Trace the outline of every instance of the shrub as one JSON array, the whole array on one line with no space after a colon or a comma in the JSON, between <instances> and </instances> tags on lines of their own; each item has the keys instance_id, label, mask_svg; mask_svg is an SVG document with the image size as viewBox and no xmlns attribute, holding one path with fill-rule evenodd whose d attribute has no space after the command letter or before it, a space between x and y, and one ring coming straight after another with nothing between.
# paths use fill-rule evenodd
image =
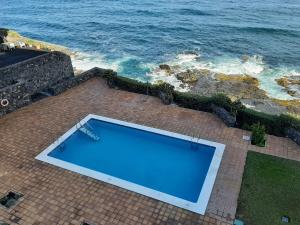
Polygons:
<instances>
[{"instance_id":1,"label":"shrub","mask_svg":"<svg viewBox=\"0 0 300 225\"><path fill-rule=\"evenodd\" d=\"M137 93L143 94L147 94L147 88L148 90L150 85L149 85L146 83L141 82L139 81L124 77L118 76L114 78L114 84L119 88L123 90L124 90Z\"/></svg>"},{"instance_id":2,"label":"shrub","mask_svg":"<svg viewBox=\"0 0 300 225\"><path fill-rule=\"evenodd\" d=\"M267 114L249 109L248 108L244 108L237 111L237 122L239 127L247 127L247 126L252 124L259 123L264 125L267 132L267 133L279 136L283 136L284 134L284 130L280 122L279 121L279 116Z\"/></svg>"},{"instance_id":3,"label":"shrub","mask_svg":"<svg viewBox=\"0 0 300 225\"><path fill-rule=\"evenodd\" d=\"M287 128L292 128L298 131L300 131L300 121L299 117L294 116L290 114L281 114L279 118L279 122L280 122L282 128L289 129Z\"/></svg>"},{"instance_id":4,"label":"shrub","mask_svg":"<svg viewBox=\"0 0 300 225\"><path fill-rule=\"evenodd\" d=\"M265 145L266 140L265 135L265 127L259 123L256 123L251 126L252 133L251 140L251 144L256 145L260 147L264 147Z\"/></svg>"},{"instance_id":5,"label":"shrub","mask_svg":"<svg viewBox=\"0 0 300 225\"><path fill-rule=\"evenodd\" d=\"M240 102L241 101L238 101L232 102L230 98L223 94L218 94L211 96L213 97L202 96L197 94L185 93L175 91L173 94L174 96L174 100L178 105L183 107L202 111L211 112L212 112L212 104L223 108L228 111L231 115L236 116L236 115L238 111L239 110L244 108Z\"/></svg>"},{"instance_id":6,"label":"shrub","mask_svg":"<svg viewBox=\"0 0 300 225\"><path fill-rule=\"evenodd\" d=\"M164 104L171 104L173 102L173 98L174 86L171 85L167 83L162 83L158 85L152 85L152 91L153 95L157 96L157 94ZM159 93L156 93L157 92Z\"/></svg>"},{"instance_id":7,"label":"shrub","mask_svg":"<svg viewBox=\"0 0 300 225\"><path fill-rule=\"evenodd\" d=\"M105 76L107 83L110 87L117 87L120 89L135 93L144 94L160 97L165 104L170 104L173 100L173 96L174 86L171 85L166 83L154 84L146 83L132 79L126 77L118 76L113 75L115 74L110 74L106 76Z\"/></svg>"},{"instance_id":8,"label":"shrub","mask_svg":"<svg viewBox=\"0 0 300 225\"><path fill-rule=\"evenodd\" d=\"M234 102L227 96L224 94L220 93L212 96L211 99L212 103L227 110L229 112L234 116L236 116L238 111L245 108L240 101L234 101Z\"/></svg>"},{"instance_id":9,"label":"shrub","mask_svg":"<svg viewBox=\"0 0 300 225\"><path fill-rule=\"evenodd\" d=\"M202 96L196 94L177 92L179 91L174 91L173 96L174 94L174 102L180 106L183 107L191 109L209 112L211 112L211 99L210 97Z\"/></svg>"}]
</instances>

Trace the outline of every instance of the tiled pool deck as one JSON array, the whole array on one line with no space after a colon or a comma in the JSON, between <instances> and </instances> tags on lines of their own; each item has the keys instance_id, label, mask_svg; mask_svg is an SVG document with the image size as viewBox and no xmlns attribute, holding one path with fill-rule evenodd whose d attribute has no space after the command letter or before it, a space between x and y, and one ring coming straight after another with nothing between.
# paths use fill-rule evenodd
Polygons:
<instances>
[{"instance_id":1,"label":"tiled pool deck","mask_svg":"<svg viewBox=\"0 0 300 225\"><path fill-rule=\"evenodd\" d=\"M300 150L298 146L288 139L269 136L266 148L257 148L242 140L242 136L250 133L239 129L228 128L214 115L173 106L165 106L156 98L107 88L105 82L100 79L93 79L58 96L45 99L0 118L0 196L10 190L21 192L24 196L20 203L11 210L0 208L0 220L14 224L37 225L65 225L69 224L78 225L85 221L95 225L105 224L109 225L118 224L185 224L222 225L231 224L235 214L245 159L248 149L300 161ZM50 165L38 161L33 158L77 122L89 113L96 114L193 136L227 144L221 165L209 203L206 215L202 216L150 198Z\"/></svg>"}]
</instances>

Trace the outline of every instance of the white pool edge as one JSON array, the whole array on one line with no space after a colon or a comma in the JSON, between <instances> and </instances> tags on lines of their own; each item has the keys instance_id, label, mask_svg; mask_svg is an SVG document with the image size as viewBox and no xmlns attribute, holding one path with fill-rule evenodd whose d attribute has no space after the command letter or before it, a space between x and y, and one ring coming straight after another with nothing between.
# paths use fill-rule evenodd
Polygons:
<instances>
[{"instance_id":1,"label":"white pool edge","mask_svg":"<svg viewBox=\"0 0 300 225\"><path fill-rule=\"evenodd\" d=\"M184 135L163 130L118 120L96 115L89 114L48 147L39 154L35 159L75 172L98 180L103 181L134 192L150 197L193 212L204 215L212 192L215 181L225 148L226 145L206 140L199 139ZM213 157L200 193L197 202L195 203L161 192L115 177L99 172L92 170L48 156L48 154L75 132L81 124L87 123L86 122L91 119L95 119L116 124L163 135L197 143L215 147L215 152Z\"/></svg>"}]
</instances>

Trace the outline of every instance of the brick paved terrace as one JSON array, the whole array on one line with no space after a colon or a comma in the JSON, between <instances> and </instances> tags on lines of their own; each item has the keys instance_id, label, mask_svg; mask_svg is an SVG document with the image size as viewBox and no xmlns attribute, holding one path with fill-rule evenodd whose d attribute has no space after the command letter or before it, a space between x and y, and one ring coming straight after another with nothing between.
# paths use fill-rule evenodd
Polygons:
<instances>
[{"instance_id":1,"label":"brick paved terrace","mask_svg":"<svg viewBox=\"0 0 300 225\"><path fill-rule=\"evenodd\" d=\"M235 215L247 150L257 151L290 159L300 160L300 154L299 147L289 139L269 136L266 149L255 147L242 139L242 135L250 135L247 131L226 127L217 117L212 114L182 108L172 105L163 105L158 98L121 91L108 88L103 80L94 78L58 96L47 98L9 114L0 119L0 196L12 189L25 195L11 211L0 207L0 220L13 224L38 225L65 225L69 224L78 225L85 221L95 225L106 224L149 224L184 224L223 225L232 224ZM188 135L194 136L226 144L223 158L205 216L193 213L188 211L94 179L90 178L41 162L34 159L38 154L85 116L90 113L140 124Z\"/></svg>"}]
</instances>

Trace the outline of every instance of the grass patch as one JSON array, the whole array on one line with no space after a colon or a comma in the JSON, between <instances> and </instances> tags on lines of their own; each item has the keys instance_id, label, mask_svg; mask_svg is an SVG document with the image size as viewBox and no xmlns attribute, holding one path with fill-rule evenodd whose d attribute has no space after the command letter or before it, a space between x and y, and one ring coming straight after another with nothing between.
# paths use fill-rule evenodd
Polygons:
<instances>
[{"instance_id":1,"label":"grass patch","mask_svg":"<svg viewBox=\"0 0 300 225\"><path fill-rule=\"evenodd\" d=\"M288 223L281 222L281 217L285 215L289 216L291 219L290 225L300 225L300 162L289 160L254 152L248 152L246 164L240 193L238 203L237 217L246 222L246 224L257 225L283 225Z\"/></svg>"}]
</instances>

